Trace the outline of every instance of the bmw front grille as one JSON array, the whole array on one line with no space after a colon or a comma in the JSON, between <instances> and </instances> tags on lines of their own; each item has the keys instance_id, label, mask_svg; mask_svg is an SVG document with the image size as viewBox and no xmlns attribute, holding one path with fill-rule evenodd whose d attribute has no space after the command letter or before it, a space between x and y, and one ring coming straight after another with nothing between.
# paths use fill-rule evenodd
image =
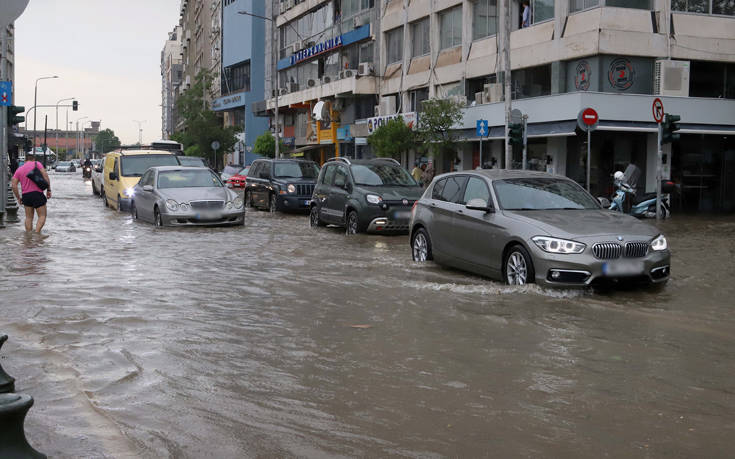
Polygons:
<instances>
[{"instance_id":1,"label":"bmw front grille","mask_svg":"<svg viewBox=\"0 0 735 459\"><path fill-rule=\"evenodd\" d=\"M592 248L593 254L596 258L605 260L608 259L616 259L621 257L622 251L622 247L620 244L613 242L607 242L601 243L594 244Z\"/></svg>"}]
</instances>

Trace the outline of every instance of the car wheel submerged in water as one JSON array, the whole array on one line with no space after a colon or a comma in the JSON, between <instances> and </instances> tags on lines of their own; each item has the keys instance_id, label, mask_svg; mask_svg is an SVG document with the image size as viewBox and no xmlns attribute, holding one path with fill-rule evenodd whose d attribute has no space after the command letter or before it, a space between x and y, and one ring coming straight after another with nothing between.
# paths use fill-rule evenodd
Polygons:
<instances>
[{"instance_id":1,"label":"car wheel submerged in water","mask_svg":"<svg viewBox=\"0 0 735 459\"><path fill-rule=\"evenodd\" d=\"M273 194L271 194L269 200L268 212L274 213L277 211L277 207L276 196Z\"/></svg>"},{"instance_id":2,"label":"car wheel submerged in water","mask_svg":"<svg viewBox=\"0 0 735 459\"><path fill-rule=\"evenodd\" d=\"M359 221L357 211L351 210L348 214L345 227L346 227L346 235L354 235L359 233Z\"/></svg>"},{"instance_id":3,"label":"car wheel submerged in water","mask_svg":"<svg viewBox=\"0 0 735 459\"><path fill-rule=\"evenodd\" d=\"M133 220L138 220L138 215L136 206L134 201L132 201L131 204L131 216Z\"/></svg>"},{"instance_id":4,"label":"car wheel submerged in water","mask_svg":"<svg viewBox=\"0 0 735 459\"><path fill-rule=\"evenodd\" d=\"M534 277L534 273L533 264L530 256L524 247L517 245L510 249L507 256L504 264L505 280L510 285L524 285L528 283L533 283Z\"/></svg>"},{"instance_id":5,"label":"car wheel submerged in water","mask_svg":"<svg viewBox=\"0 0 735 459\"><path fill-rule=\"evenodd\" d=\"M432 259L431 246L430 238L424 229L420 227L413 236L411 245L413 262L424 262Z\"/></svg>"},{"instance_id":6,"label":"car wheel submerged in water","mask_svg":"<svg viewBox=\"0 0 735 459\"><path fill-rule=\"evenodd\" d=\"M163 223L161 214L157 206L154 209L154 222L156 227L163 227Z\"/></svg>"},{"instance_id":7,"label":"car wheel submerged in water","mask_svg":"<svg viewBox=\"0 0 735 459\"><path fill-rule=\"evenodd\" d=\"M313 227L318 227L325 226L325 225L321 220L319 216L319 212L318 207L314 205L314 206L311 207L310 214L310 226Z\"/></svg>"}]
</instances>

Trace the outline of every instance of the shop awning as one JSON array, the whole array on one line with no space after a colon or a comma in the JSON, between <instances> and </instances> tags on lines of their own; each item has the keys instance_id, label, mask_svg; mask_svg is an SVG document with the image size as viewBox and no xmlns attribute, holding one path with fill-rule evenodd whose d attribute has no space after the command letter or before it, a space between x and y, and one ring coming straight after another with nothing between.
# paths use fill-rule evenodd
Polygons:
<instances>
[{"instance_id":1,"label":"shop awning","mask_svg":"<svg viewBox=\"0 0 735 459\"><path fill-rule=\"evenodd\" d=\"M311 150L320 148L322 145L315 144L313 145L309 145L297 148L293 150L285 152L285 153L289 154L293 157L302 157L304 156L304 152Z\"/></svg>"}]
</instances>

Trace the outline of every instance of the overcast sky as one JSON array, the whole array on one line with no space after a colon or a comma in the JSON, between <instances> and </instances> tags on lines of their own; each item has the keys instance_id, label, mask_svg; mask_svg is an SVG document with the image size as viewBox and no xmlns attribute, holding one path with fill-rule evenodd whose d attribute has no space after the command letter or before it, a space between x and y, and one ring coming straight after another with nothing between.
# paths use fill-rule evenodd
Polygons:
<instances>
[{"instance_id":1,"label":"overcast sky","mask_svg":"<svg viewBox=\"0 0 735 459\"><path fill-rule=\"evenodd\" d=\"M178 23L180 0L30 0L27 8L15 23L15 104L30 108L33 104L35 79L42 76L58 75L59 79L39 81L38 86L38 104L55 105L61 98L76 97L80 105L78 112L69 111L69 120L74 121L87 115L91 120L102 120L102 127L114 130L124 144L138 141L138 124L132 120L146 120L142 126L144 143L161 138L161 90L160 55L169 31ZM43 115L48 114L49 129L56 126L55 109L38 109L38 128L43 129ZM66 118L65 109L59 108L59 129L63 128ZM28 121L29 128L33 127L32 113Z\"/></svg>"}]
</instances>

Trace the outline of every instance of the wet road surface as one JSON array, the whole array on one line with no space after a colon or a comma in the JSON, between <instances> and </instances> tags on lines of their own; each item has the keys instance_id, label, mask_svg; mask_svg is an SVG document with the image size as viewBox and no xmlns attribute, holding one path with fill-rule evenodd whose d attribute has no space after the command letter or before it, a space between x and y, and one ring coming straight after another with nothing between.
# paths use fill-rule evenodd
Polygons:
<instances>
[{"instance_id":1,"label":"wet road surface","mask_svg":"<svg viewBox=\"0 0 735 459\"><path fill-rule=\"evenodd\" d=\"M54 457L391 457L731 457L735 430L735 299L735 219L676 217L662 225L673 252L673 278L662 291L642 290L607 292L514 288L456 271L412 263L406 237L345 236L338 229L309 229L307 217L248 211L245 227L206 229L157 229L105 208L80 175L55 176L45 236L26 236L20 223L0 231L0 304L0 331L11 336L3 349L2 365L16 380L16 390L36 399L26 421L27 436L34 447Z\"/></svg>"}]
</instances>

